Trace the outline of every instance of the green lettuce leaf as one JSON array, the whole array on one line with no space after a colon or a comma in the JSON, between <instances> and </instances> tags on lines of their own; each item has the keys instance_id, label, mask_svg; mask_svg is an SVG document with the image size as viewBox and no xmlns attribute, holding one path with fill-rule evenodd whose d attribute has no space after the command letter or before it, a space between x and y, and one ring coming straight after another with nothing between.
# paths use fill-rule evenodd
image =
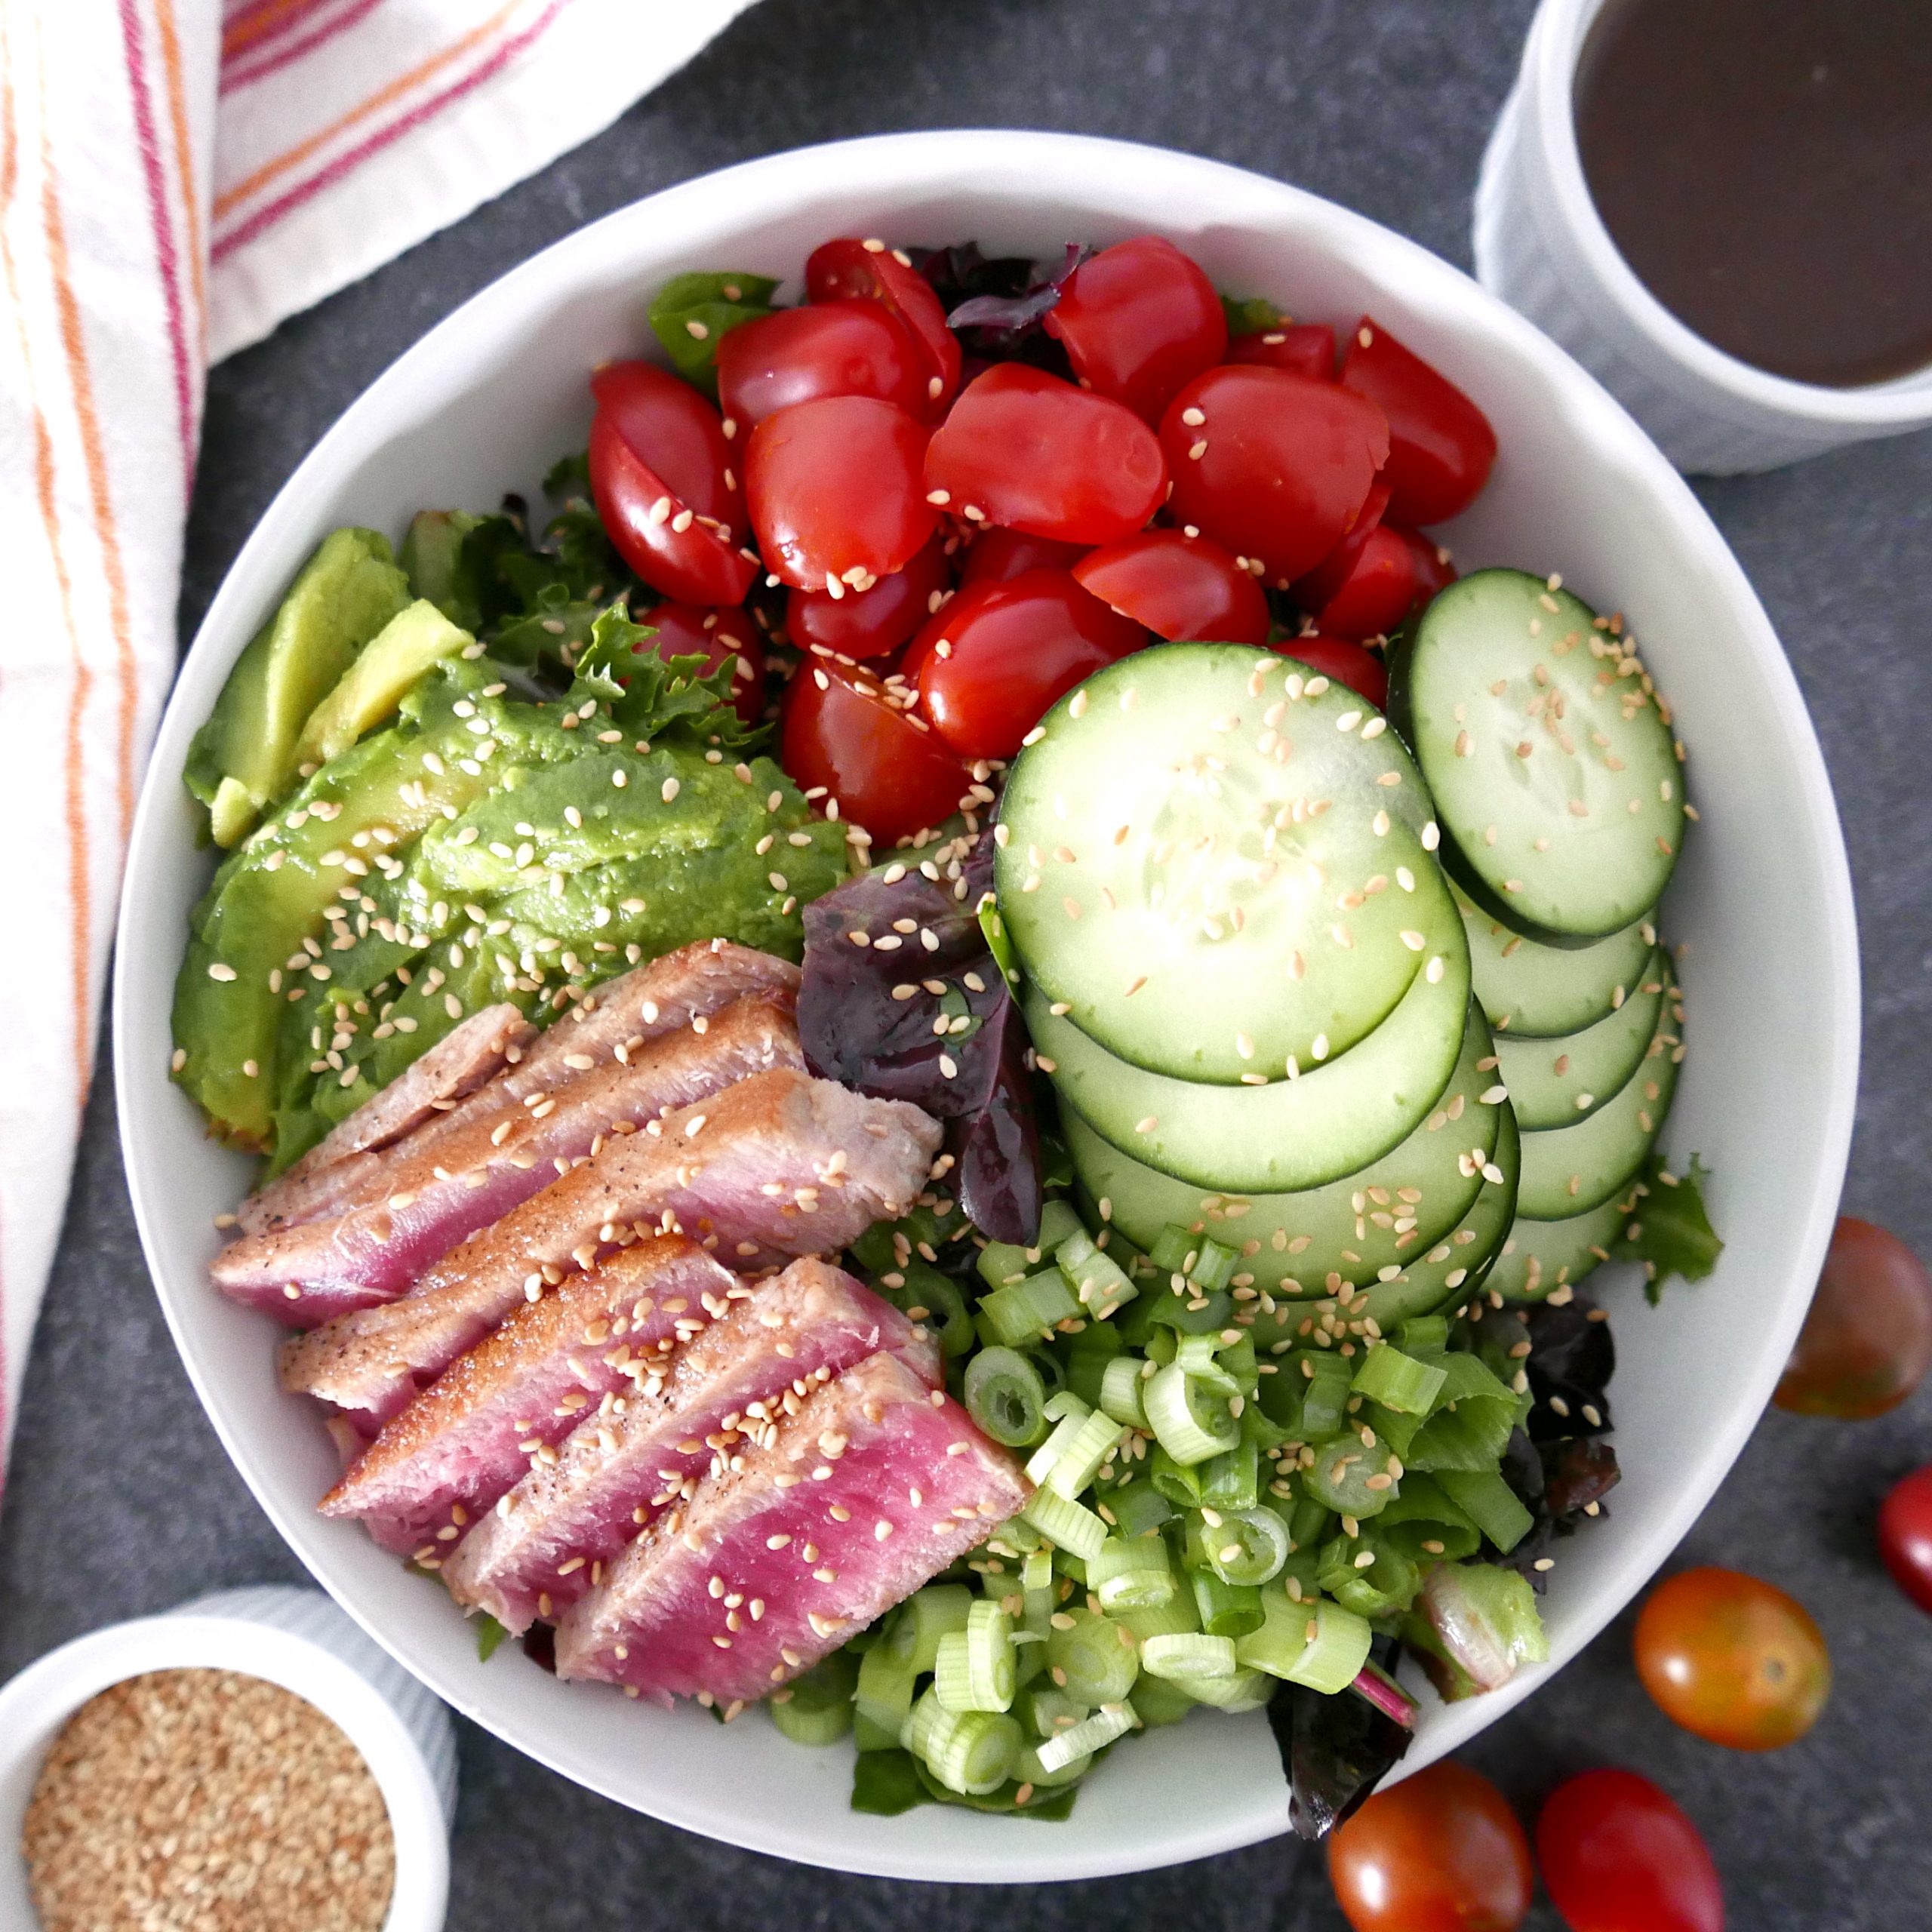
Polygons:
<instances>
[{"instance_id":1,"label":"green lettuce leaf","mask_svg":"<svg viewBox=\"0 0 1932 1932\"><path fill-rule=\"evenodd\" d=\"M1612 1250L1613 1259L1641 1262L1647 1275L1646 1295L1654 1305L1660 1300L1663 1286L1675 1275L1693 1283L1709 1275L1724 1245L1713 1230L1703 1197L1702 1183L1709 1172L1694 1153L1687 1174L1675 1177L1669 1172L1660 1155L1653 1155L1634 1189L1635 1203L1630 1218Z\"/></svg>"},{"instance_id":2,"label":"green lettuce leaf","mask_svg":"<svg viewBox=\"0 0 1932 1932\"><path fill-rule=\"evenodd\" d=\"M776 279L746 273L728 272L719 273L689 273L673 278L657 294L648 313L649 323L679 375L714 397L716 394L715 353L718 341L732 328L774 312L770 298L777 286Z\"/></svg>"}]
</instances>

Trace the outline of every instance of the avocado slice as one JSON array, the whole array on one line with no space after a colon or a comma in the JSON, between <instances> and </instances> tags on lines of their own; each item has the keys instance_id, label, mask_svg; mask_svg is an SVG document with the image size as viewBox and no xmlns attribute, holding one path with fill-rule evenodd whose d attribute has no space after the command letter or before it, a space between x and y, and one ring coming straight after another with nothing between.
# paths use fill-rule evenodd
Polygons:
<instances>
[{"instance_id":1,"label":"avocado slice","mask_svg":"<svg viewBox=\"0 0 1932 1932\"><path fill-rule=\"evenodd\" d=\"M342 677L358 652L409 601L408 580L395 563L388 540L375 531L351 527L331 533L305 566L272 618L243 651L212 713L191 744L183 774L189 791L211 809L211 831L217 844L232 848L297 780L298 737L310 713Z\"/></svg>"},{"instance_id":2,"label":"avocado slice","mask_svg":"<svg viewBox=\"0 0 1932 1932\"><path fill-rule=\"evenodd\" d=\"M420 598L401 611L366 645L306 720L294 750L297 766L319 767L339 755L395 711L404 695L423 673L443 658L457 656L475 642L470 633L453 623L433 602Z\"/></svg>"}]
</instances>

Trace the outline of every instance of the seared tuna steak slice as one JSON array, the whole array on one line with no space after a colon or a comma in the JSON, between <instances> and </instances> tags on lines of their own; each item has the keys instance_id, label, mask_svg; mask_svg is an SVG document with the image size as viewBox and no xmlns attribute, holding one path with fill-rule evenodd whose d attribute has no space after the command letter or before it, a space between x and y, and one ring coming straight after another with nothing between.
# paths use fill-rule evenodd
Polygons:
<instances>
[{"instance_id":1,"label":"seared tuna steak slice","mask_svg":"<svg viewBox=\"0 0 1932 1932\"><path fill-rule=\"evenodd\" d=\"M703 1023L703 1033L687 1027L575 1075L563 1087L517 1100L502 1081L474 1100L431 1149L396 1148L386 1155L387 1193L367 1205L234 1241L217 1257L211 1272L214 1284L232 1298L275 1313L292 1326L309 1327L346 1311L394 1300L458 1243L493 1223L600 1148L605 1141L771 1067L802 1066L795 1026L789 1011L760 999L743 998Z\"/></svg>"},{"instance_id":2,"label":"seared tuna steak slice","mask_svg":"<svg viewBox=\"0 0 1932 1932\"><path fill-rule=\"evenodd\" d=\"M530 1282L558 1284L571 1269L591 1266L608 1244L639 1233L683 1232L738 1268L843 1247L877 1220L899 1217L917 1197L940 1134L937 1124L909 1104L868 1100L790 1069L773 1069L620 1138L446 1256L407 1297L341 1316L285 1346L281 1360L284 1386L350 1408L386 1415L498 1324L523 1300Z\"/></svg>"},{"instance_id":3,"label":"seared tuna steak slice","mask_svg":"<svg viewBox=\"0 0 1932 1932\"><path fill-rule=\"evenodd\" d=\"M466 1536L443 1568L444 1580L460 1604L488 1611L514 1633L561 1613L594 1584L651 1515L694 1491L706 1472L721 1472L754 1445L769 1442L819 1384L878 1352L895 1353L929 1386L940 1381L939 1351L927 1332L838 1267L808 1258L749 1291L623 1398L570 1436L554 1460L540 1458ZM507 1333L511 1324L447 1374L400 1418L395 1429Z\"/></svg>"},{"instance_id":4,"label":"seared tuna steak slice","mask_svg":"<svg viewBox=\"0 0 1932 1932\"><path fill-rule=\"evenodd\" d=\"M620 1411L615 1399L662 1377L669 1352L753 1292L696 1244L672 1235L640 1241L521 1307L391 1420L318 1506L325 1515L360 1517L383 1546L432 1562L446 1555L463 1530L520 1481L554 1463L556 1447L583 1423Z\"/></svg>"},{"instance_id":5,"label":"seared tuna steak slice","mask_svg":"<svg viewBox=\"0 0 1932 1932\"><path fill-rule=\"evenodd\" d=\"M795 1004L799 970L786 961L725 940L688 945L595 989L540 1035L528 1027L504 1052L505 1069L486 1091L475 1078L462 1090L491 1103L527 1102L574 1081L580 1074L628 1055L657 1038L706 1018L740 998L761 997L790 1012ZM466 1023L340 1126L325 1143L242 1207L237 1223L251 1233L380 1202L393 1191L385 1164L371 1151L395 1143L404 1131L386 1131L381 1110L414 1124L408 1150L446 1165L439 1149L470 1109L460 1103L449 1112L444 1098L414 1105L408 1095L389 1101L483 1017ZM452 1069L471 1059L481 1030L441 1064ZM339 1154L321 1158L340 1140ZM377 1115L374 1124L358 1128L357 1122ZM439 1084L433 1068L428 1085Z\"/></svg>"},{"instance_id":6,"label":"seared tuna steak slice","mask_svg":"<svg viewBox=\"0 0 1932 1932\"><path fill-rule=\"evenodd\" d=\"M977 1543L1024 1505L1030 1491L1014 1457L983 1437L958 1403L927 1386L894 1355L879 1354L817 1389L775 1435L652 1523L560 1623L555 1646L559 1675L609 1680L655 1698L706 1693L722 1706L755 1700L816 1662Z\"/></svg>"}]
</instances>

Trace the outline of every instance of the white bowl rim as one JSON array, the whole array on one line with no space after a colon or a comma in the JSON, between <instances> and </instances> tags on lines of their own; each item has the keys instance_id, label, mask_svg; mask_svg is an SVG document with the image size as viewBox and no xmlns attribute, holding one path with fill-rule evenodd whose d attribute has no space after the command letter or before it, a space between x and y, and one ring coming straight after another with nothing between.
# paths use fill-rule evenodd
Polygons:
<instances>
[{"instance_id":1,"label":"white bowl rim","mask_svg":"<svg viewBox=\"0 0 1932 1932\"><path fill-rule=\"evenodd\" d=\"M1692 329L1661 302L1635 273L1611 237L1588 186L1577 141L1573 103L1576 74L1592 23L1607 0L1543 0L1525 46L1523 68L1534 115L1533 134L1561 220L1600 285L1654 349L1681 368L1734 398L1823 428L1892 427L1903 431L1932 420L1932 365L1877 383L1838 388L1777 375L1724 351Z\"/></svg>"},{"instance_id":2,"label":"white bowl rim","mask_svg":"<svg viewBox=\"0 0 1932 1932\"><path fill-rule=\"evenodd\" d=\"M859 193L862 183L909 189L977 180L976 168L1011 165L1023 151L1033 175L1054 184L1056 170L1076 188L1103 183L1117 168L1159 168L1171 178L1195 177L1201 206L1214 208L1216 188L1267 195L1307 223L1343 232L1479 312L1493 337L1620 426L1626 457L1687 537L1746 636L1782 728L1820 854L1824 941L1832 968L1829 1089L1820 1098L1819 1140L1825 1155L1804 1204L1804 1237L1793 1254L1789 1281L1814 1280L1830 1232L1853 1127L1859 1035L1859 982L1850 874L1825 764L1795 678L1744 572L1694 494L1621 405L1551 340L1469 277L1419 245L1324 198L1224 163L1141 143L1054 132L984 129L912 132L825 143L746 162L663 189L565 237L480 291L405 352L360 395L293 472L248 538L204 620L189 658L226 637L238 652L257 620L234 588L250 555L314 526L309 504L368 419L393 416L415 375L488 330L491 311L545 279L568 285L578 263L594 261L608 234L687 204L737 197L754 208L775 183L781 202L819 185ZM1108 1875L1201 1857L1260 1841L1286 1829L1285 1795L1246 1794L1211 1826L1056 1857L1049 1833L1016 1833L1001 1820L966 1820L999 1831L978 1857L920 1855L916 1826L903 1846L829 1844L774 1816L740 1817L724 1802L665 1784L653 1793L651 1815L711 1838L822 1867L924 1880L1043 1881ZM1526 1670L1500 1691L1441 1711L1398 1774L1419 1769L1500 1718L1595 1635L1656 1571L1694 1521L1742 1449L1772 1391L1777 1364L1737 1380L1672 1507L1657 1512L1624 1552L1620 1581L1577 1620L1552 1665ZM193 1383L225 1447L287 1541L346 1611L439 1696L500 1734L454 1672L409 1654L337 1576L313 1515L281 1509L257 1468L257 1447L229 1425L217 1382L195 1361L158 1266L157 1291ZM175 759L190 728L171 708L137 806L122 915L137 897L143 848L167 839ZM132 1001L129 946L115 952L116 1084L129 1091L137 1045L123 1020ZM584 1774L554 1740L515 1737L515 1748L620 1803L644 1809L638 1799ZM141 1161L123 1111L124 1148L136 1218L150 1263L160 1250ZM1765 1331L1782 1358L1801 1320L1806 1298L1791 1293Z\"/></svg>"},{"instance_id":3,"label":"white bowl rim","mask_svg":"<svg viewBox=\"0 0 1932 1932\"><path fill-rule=\"evenodd\" d=\"M310 1703L348 1737L376 1780L388 1811L395 1849L393 1890L382 1932L434 1932L443 1925L449 1881L449 1831L434 1777L408 1726L378 1690L347 1661L306 1635L222 1607L219 1598L105 1627L71 1640L26 1666L0 1687L0 1764L11 1770L42 1758L57 1733L85 1703L115 1684L152 1672L197 1668L231 1671L276 1684ZM11 1834L8 1855L18 1860L18 1830Z\"/></svg>"}]
</instances>

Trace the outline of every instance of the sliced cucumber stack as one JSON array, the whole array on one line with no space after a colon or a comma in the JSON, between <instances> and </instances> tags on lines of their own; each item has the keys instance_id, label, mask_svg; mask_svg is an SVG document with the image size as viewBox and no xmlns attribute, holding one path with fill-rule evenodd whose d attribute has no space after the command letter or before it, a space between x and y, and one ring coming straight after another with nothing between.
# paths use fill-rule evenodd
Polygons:
<instances>
[{"instance_id":1,"label":"sliced cucumber stack","mask_svg":"<svg viewBox=\"0 0 1932 1932\"><path fill-rule=\"evenodd\" d=\"M1558 585L1514 570L1486 569L1459 580L1433 600L1391 657L1391 710L1420 764L1442 828L1444 860L1478 905L1520 933L1557 943L1603 939L1633 922L1655 904L1675 866L1684 823L1683 785L1669 716L1627 637Z\"/></svg>"},{"instance_id":2,"label":"sliced cucumber stack","mask_svg":"<svg viewBox=\"0 0 1932 1932\"><path fill-rule=\"evenodd\" d=\"M1610 1257L1610 1251L1635 1204L1632 1195L1621 1192L1586 1213L1560 1221L1517 1217L1484 1284L1509 1302L1540 1302L1564 1286L1574 1286Z\"/></svg>"},{"instance_id":3,"label":"sliced cucumber stack","mask_svg":"<svg viewBox=\"0 0 1932 1932\"><path fill-rule=\"evenodd\" d=\"M1469 944L1475 992L1493 1029L1514 1037L1540 1038L1577 1032L1620 1007L1647 965L1658 936L1648 915L1607 937L1585 946L1551 946L1521 935L1500 920L1475 906L1460 888L1452 888Z\"/></svg>"},{"instance_id":4,"label":"sliced cucumber stack","mask_svg":"<svg viewBox=\"0 0 1932 1932\"><path fill-rule=\"evenodd\" d=\"M1521 1127L1527 1132L1559 1129L1587 1118L1621 1091L1646 1054L1663 1013L1669 966L1661 948L1657 949L1622 1003L1605 1017L1580 1031L1555 1038L1524 1040L1505 1035L1496 1044L1502 1075Z\"/></svg>"}]
</instances>

